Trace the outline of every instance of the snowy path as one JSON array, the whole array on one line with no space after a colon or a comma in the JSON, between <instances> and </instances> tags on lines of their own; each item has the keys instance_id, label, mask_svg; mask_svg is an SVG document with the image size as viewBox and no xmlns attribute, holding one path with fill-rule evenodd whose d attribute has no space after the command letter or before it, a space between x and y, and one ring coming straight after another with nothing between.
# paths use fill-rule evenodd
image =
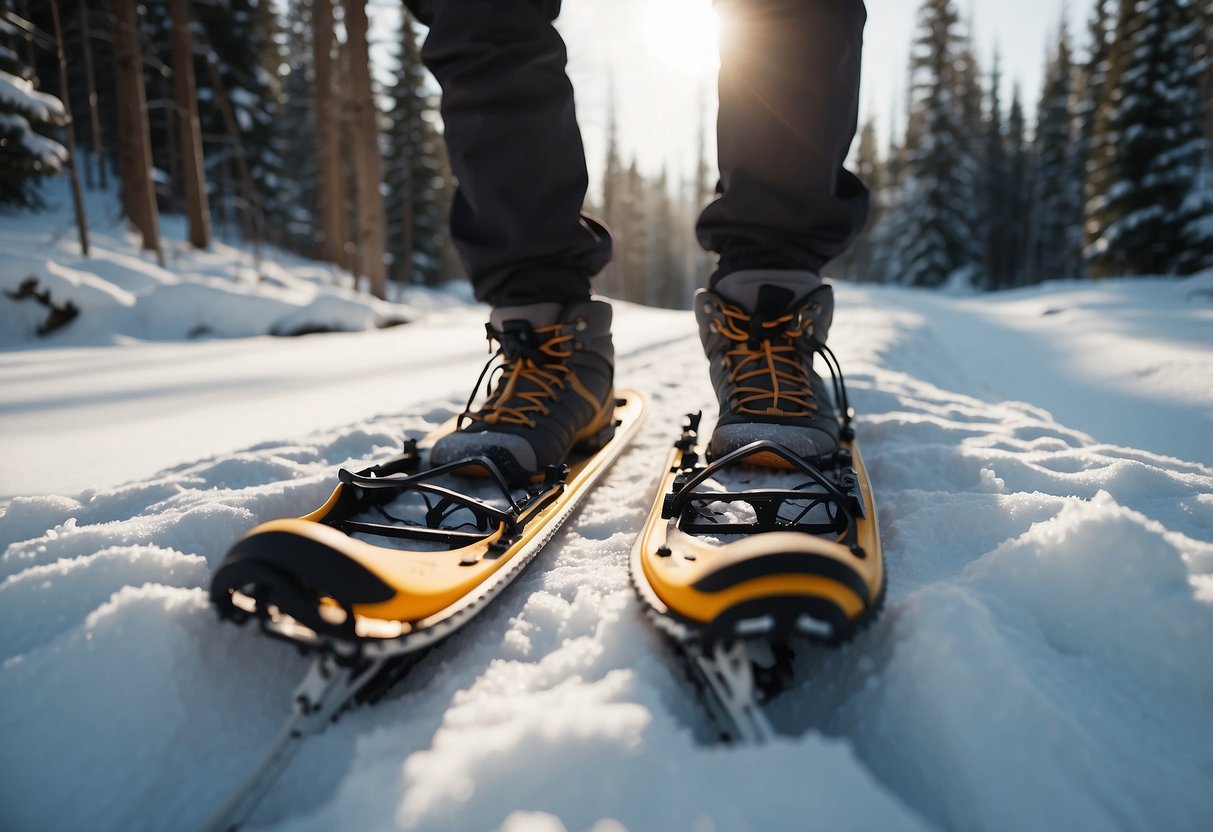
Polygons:
<instances>
[{"instance_id":1,"label":"snowy path","mask_svg":"<svg viewBox=\"0 0 1213 832\"><path fill-rule=\"evenodd\" d=\"M1066 302L1044 290L1014 298L960 300L878 289L843 289L831 342L845 367L880 507L891 584L888 608L876 625L844 650L802 649L796 658L799 686L772 704L773 719L790 736L765 749L706 748L696 740L708 729L692 693L639 613L627 577L627 555L679 415L713 401L687 315L628 309L620 314L620 381L650 390L654 409L635 446L527 572L462 635L431 653L386 702L353 713L308 745L253 819L266 829L665 829L1208 829L1213 820L1213 490L1207 398L1213 385L1213 340L1197 338L1211 304L1185 299L1213 284L1207 279L1178 284L1143 316L1137 285L1079 290ZM476 348L400 394L398 415L362 419L316 404L314 434L277 408L304 407L274 385L250 386L243 420L269 422L270 438L236 453L229 448L129 484L69 497L16 498L0 521L0 826L7 828L190 828L251 766L276 729L305 661L280 645L216 622L202 591L230 540L262 518L307 511L327 497L334 467L391 452L403 430L421 432L456 408L484 354ZM1083 386L1067 358L1103 337L1094 308L1137 326L1155 367L1143 376L1132 344L1106 355L1110 366ZM1161 411L1176 435L1162 438L1106 413L1109 407L1134 420L1145 406ZM454 341L479 327L471 316L428 332ZM1029 343L1024 333L1068 316L1078 321ZM347 384L369 396L383 383L377 370ZM248 341L250 373L269 360ZM182 345L182 358L204 362L205 351ZM314 339L340 359L339 340ZM1200 390L1186 393L1177 380L1186 374ZM163 395L164 410L183 405L179 396ZM1134 381L1153 385L1144 405ZM219 409L213 425L242 415Z\"/></svg>"}]
</instances>

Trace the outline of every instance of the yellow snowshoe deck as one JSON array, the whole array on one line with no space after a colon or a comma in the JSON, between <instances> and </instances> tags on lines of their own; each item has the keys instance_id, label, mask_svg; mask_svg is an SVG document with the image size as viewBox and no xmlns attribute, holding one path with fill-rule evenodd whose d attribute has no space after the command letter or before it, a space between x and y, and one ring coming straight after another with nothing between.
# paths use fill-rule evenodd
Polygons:
<instances>
[{"instance_id":1,"label":"yellow snowshoe deck","mask_svg":"<svg viewBox=\"0 0 1213 832\"><path fill-rule=\"evenodd\" d=\"M505 586L537 552L634 436L647 407L638 392L617 390L614 430L602 436L599 448L575 451L564 466L553 466L542 482L523 488L508 488L488 458L476 457L436 469L422 470L417 445L407 446L402 456L355 474L341 470L341 481L325 505L304 517L271 521L256 527L233 546L213 578L211 596L222 617L242 621L256 616L270 633L306 645L335 642L378 642L406 639L432 630L437 636ZM394 521L399 519L381 509L405 491L423 500L421 522L378 524L359 519L378 514ZM466 498L461 489L465 484L470 490L499 491L494 500ZM409 541L403 546L380 546L352 535ZM453 427L454 419L420 443L423 449ZM478 468L481 477L460 476Z\"/></svg>"},{"instance_id":2,"label":"yellow snowshoe deck","mask_svg":"<svg viewBox=\"0 0 1213 832\"><path fill-rule=\"evenodd\" d=\"M844 640L878 611L885 593L885 571L872 492L856 441L846 441L830 463L813 465L773 442L756 442L708 465L698 438L698 414L694 414L670 454L657 498L632 554L632 572L641 596L677 637L707 641L773 635L804 635L831 642ZM719 483L740 480L759 486L733 491ZM774 458L778 471L768 467Z\"/></svg>"}]
</instances>

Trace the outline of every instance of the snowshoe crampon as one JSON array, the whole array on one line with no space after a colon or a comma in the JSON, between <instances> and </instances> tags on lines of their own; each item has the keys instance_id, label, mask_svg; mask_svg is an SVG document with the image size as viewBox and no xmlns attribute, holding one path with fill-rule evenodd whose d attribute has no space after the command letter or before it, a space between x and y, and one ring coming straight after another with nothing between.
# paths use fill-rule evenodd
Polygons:
<instances>
[{"instance_id":1,"label":"snowshoe crampon","mask_svg":"<svg viewBox=\"0 0 1213 832\"><path fill-rule=\"evenodd\" d=\"M591 447L576 450L564 466L551 466L540 483L512 489L487 457L471 457L432 469L421 469L421 451L411 441L396 458L356 473L341 470L340 483L324 506L303 517L271 521L255 528L232 547L213 579L210 596L222 617L239 622L257 618L268 633L300 644L376 656L407 653L441 639L505 586L545 543L636 432L646 407L641 395L630 391L618 392L613 432ZM453 420L423 442L423 447L453 427Z\"/></svg>"},{"instance_id":2,"label":"snowshoe crampon","mask_svg":"<svg viewBox=\"0 0 1213 832\"><path fill-rule=\"evenodd\" d=\"M877 613L885 593L885 571L870 484L854 439L845 440L830 460L807 461L775 442L757 441L709 463L698 437L699 414L692 414L670 454L656 502L632 554L632 574L640 594L660 626L681 643L700 643L706 650L741 639L763 639L781 644L801 635L833 644L845 640ZM729 491L728 484L747 481L755 486Z\"/></svg>"}]
</instances>

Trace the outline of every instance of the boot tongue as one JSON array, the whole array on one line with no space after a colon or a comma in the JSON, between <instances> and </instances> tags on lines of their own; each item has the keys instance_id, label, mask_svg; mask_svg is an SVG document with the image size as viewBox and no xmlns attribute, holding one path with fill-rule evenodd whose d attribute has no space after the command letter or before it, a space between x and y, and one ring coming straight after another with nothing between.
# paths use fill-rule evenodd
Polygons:
<instances>
[{"instance_id":1,"label":"boot tongue","mask_svg":"<svg viewBox=\"0 0 1213 832\"><path fill-rule=\"evenodd\" d=\"M506 358L512 361L525 356L541 364L546 359L538 348L542 340L534 331L560 322L561 305L557 303L539 303L525 305L496 307L490 314L490 334L499 338Z\"/></svg>"},{"instance_id":2,"label":"boot tongue","mask_svg":"<svg viewBox=\"0 0 1213 832\"><path fill-rule=\"evenodd\" d=\"M790 289L783 286L768 284L760 286L757 295L757 301L753 310L759 317L768 318L774 318L786 312L796 297L796 293Z\"/></svg>"},{"instance_id":3,"label":"boot tongue","mask_svg":"<svg viewBox=\"0 0 1213 832\"><path fill-rule=\"evenodd\" d=\"M746 270L732 273L721 279L715 286L716 293L746 310L761 316L777 316L787 311L790 306L823 284L822 279L812 272L805 270Z\"/></svg>"},{"instance_id":4,"label":"boot tongue","mask_svg":"<svg viewBox=\"0 0 1213 832\"><path fill-rule=\"evenodd\" d=\"M554 325L559 321L562 308L560 304L551 302L512 306L495 307L490 314L490 322L494 328L500 331L506 331L510 324L526 323L533 329Z\"/></svg>"}]
</instances>

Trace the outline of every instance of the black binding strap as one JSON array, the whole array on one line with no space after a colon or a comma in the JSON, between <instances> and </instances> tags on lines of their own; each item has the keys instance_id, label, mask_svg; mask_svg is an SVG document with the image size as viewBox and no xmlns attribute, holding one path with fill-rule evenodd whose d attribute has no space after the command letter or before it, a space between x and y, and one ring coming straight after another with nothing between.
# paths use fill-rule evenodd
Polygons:
<instances>
[{"instance_id":1,"label":"black binding strap","mask_svg":"<svg viewBox=\"0 0 1213 832\"><path fill-rule=\"evenodd\" d=\"M535 511L555 498L565 487L563 471L527 491L524 497L516 500L498 466L488 457L482 455L469 457L406 476L379 476L376 467L354 473L343 468L339 473L339 481L356 491L353 499L342 499L322 522L346 533L363 533L387 537L444 543L453 547L464 546L485 538L499 529L509 533L517 528L524 514ZM478 474L499 492L507 507L502 508L433 481L438 478L455 472ZM392 516L382 506L406 492L420 494L426 508L423 525ZM464 524L467 528L446 528L444 522L461 510L469 512L472 520ZM374 510L393 524L356 521L350 518L368 510Z\"/></svg>"},{"instance_id":2,"label":"black binding strap","mask_svg":"<svg viewBox=\"0 0 1213 832\"><path fill-rule=\"evenodd\" d=\"M760 440L733 451L706 465L699 465L697 456L690 458L690 465L676 475L671 493L666 495L661 516L666 519L678 518L679 529L690 534L740 534L774 531L794 531L820 535L833 534L862 558L862 550L857 543L856 515L863 515L863 507L855 479L844 472L839 480L851 493L845 493L815 465L781 444L770 440ZM808 480L793 489L757 489L733 492L695 490L713 476L758 454L774 454L795 470L807 476ZM724 523L707 520L716 513L706 509L710 503L747 503L755 512L755 521L751 523ZM804 519L817 508L825 508L826 522L808 522ZM797 513L793 516L780 517L780 509L790 505ZM697 425L693 423L687 427L687 434L693 435ZM684 456L690 452L680 446Z\"/></svg>"}]
</instances>

